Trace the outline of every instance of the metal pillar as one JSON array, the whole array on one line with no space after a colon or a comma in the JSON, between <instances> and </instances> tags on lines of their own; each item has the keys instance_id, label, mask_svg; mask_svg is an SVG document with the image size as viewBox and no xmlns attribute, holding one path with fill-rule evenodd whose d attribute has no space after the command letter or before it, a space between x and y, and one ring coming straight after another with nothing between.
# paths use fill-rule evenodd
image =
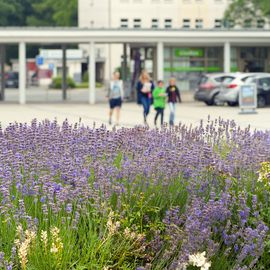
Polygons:
<instances>
[{"instance_id":1,"label":"metal pillar","mask_svg":"<svg viewBox=\"0 0 270 270\"><path fill-rule=\"evenodd\" d=\"M231 49L230 44L229 42L225 42L224 47L224 72L229 73L231 68Z\"/></svg>"},{"instance_id":2,"label":"metal pillar","mask_svg":"<svg viewBox=\"0 0 270 270\"><path fill-rule=\"evenodd\" d=\"M89 83L89 104L95 104L96 100L96 95L95 90L96 92L95 85L96 72L95 57L95 44L93 41L89 43L89 56L88 65Z\"/></svg>"},{"instance_id":3,"label":"metal pillar","mask_svg":"<svg viewBox=\"0 0 270 270\"><path fill-rule=\"evenodd\" d=\"M62 56L63 54L62 61L62 94L63 100L66 100L67 98L67 68L66 61L67 63L66 54L66 45L62 45Z\"/></svg>"},{"instance_id":4,"label":"metal pillar","mask_svg":"<svg viewBox=\"0 0 270 270\"><path fill-rule=\"evenodd\" d=\"M127 67L127 45L128 44L124 43L123 48L123 73L122 80L125 82L127 79L128 72Z\"/></svg>"},{"instance_id":5,"label":"metal pillar","mask_svg":"<svg viewBox=\"0 0 270 270\"><path fill-rule=\"evenodd\" d=\"M164 78L164 46L163 42L158 42L157 47L157 79L159 80L163 80Z\"/></svg>"},{"instance_id":6,"label":"metal pillar","mask_svg":"<svg viewBox=\"0 0 270 270\"><path fill-rule=\"evenodd\" d=\"M6 57L5 52L5 45L1 45L0 48L1 66L1 86L0 99L2 102L5 98L5 55Z\"/></svg>"},{"instance_id":7,"label":"metal pillar","mask_svg":"<svg viewBox=\"0 0 270 270\"><path fill-rule=\"evenodd\" d=\"M26 102L26 46L25 42L20 42L19 45L19 103L21 104L25 104Z\"/></svg>"}]
</instances>

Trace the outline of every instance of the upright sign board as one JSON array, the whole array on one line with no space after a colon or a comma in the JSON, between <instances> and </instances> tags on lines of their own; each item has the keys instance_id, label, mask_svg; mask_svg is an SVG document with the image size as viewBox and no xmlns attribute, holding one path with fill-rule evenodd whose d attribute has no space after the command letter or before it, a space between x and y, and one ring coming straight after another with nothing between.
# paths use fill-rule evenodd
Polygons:
<instances>
[{"instance_id":1,"label":"upright sign board","mask_svg":"<svg viewBox=\"0 0 270 270\"><path fill-rule=\"evenodd\" d=\"M254 113L258 113L256 112L257 104L257 89L256 84L245 84L240 87L239 99L240 113L241 114L242 114L249 113L247 114Z\"/></svg>"},{"instance_id":2,"label":"upright sign board","mask_svg":"<svg viewBox=\"0 0 270 270\"><path fill-rule=\"evenodd\" d=\"M43 65L44 63L44 58L41 56L37 56L36 59L36 65L39 66Z\"/></svg>"}]
</instances>

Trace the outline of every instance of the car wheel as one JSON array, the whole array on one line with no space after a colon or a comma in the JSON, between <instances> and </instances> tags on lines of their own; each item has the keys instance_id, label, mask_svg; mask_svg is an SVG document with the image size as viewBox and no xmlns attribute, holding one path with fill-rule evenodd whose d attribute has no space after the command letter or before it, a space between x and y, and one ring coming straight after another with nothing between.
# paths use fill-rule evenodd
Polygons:
<instances>
[{"instance_id":1,"label":"car wheel","mask_svg":"<svg viewBox=\"0 0 270 270\"><path fill-rule=\"evenodd\" d=\"M257 107L260 108L261 108L266 106L266 100L264 96L260 95L257 97Z\"/></svg>"},{"instance_id":2,"label":"car wheel","mask_svg":"<svg viewBox=\"0 0 270 270\"><path fill-rule=\"evenodd\" d=\"M220 101L218 97L218 93L214 95L212 99L213 106L214 105L223 105L224 103Z\"/></svg>"},{"instance_id":3,"label":"car wheel","mask_svg":"<svg viewBox=\"0 0 270 270\"><path fill-rule=\"evenodd\" d=\"M214 104L213 101L205 101L205 104L209 106L212 106Z\"/></svg>"},{"instance_id":4,"label":"car wheel","mask_svg":"<svg viewBox=\"0 0 270 270\"><path fill-rule=\"evenodd\" d=\"M239 105L238 104L238 102L227 102L228 105L232 107Z\"/></svg>"}]
</instances>

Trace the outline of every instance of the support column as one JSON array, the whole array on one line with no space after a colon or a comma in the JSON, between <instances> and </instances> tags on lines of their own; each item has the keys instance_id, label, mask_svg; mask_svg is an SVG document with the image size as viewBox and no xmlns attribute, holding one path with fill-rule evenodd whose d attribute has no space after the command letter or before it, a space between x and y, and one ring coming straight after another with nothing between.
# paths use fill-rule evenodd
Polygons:
<instances>
[{"instance_id":1,"label":"support column","mask_svg":"<svg viewBox=\"0 0 270 270\"><path fill-rule=\"evenodd\" d=\"M225 42L224 47L224 72L229 73L231 68L231 47L229 42Z\"/></svg>"},{"instance_id":2,"label":"support column","mask_svg":"<svg viewBox=\"0 0 270 270\"><path fill-rule=\"evenodd\" d=\"M92 40L89 45L89 56L88 65L89 83L89 104L95 104L96 100L96 90L95 83L96 73L95 49L95 44Z\"/></svg>"},{"instance_id":3,"label":"support column","mask_svg":"<svg viewBox=\"0 0 270 270\"><path fill-rule=\"evenodd\" d=\"M157 47L157 79L159 80L163 80L164 78L164 46L163 42L158 42Z\"/></svg>"},{"instance_id":4,"label":"support column","mask_svg":"<svg viewBox=\"0 0 270 270\"><path fill-rule=\"evenodd\" d=\"M62 94L63 100L66 100L67 98L67 66L66 61L67 63L66 58L66 45L63 45L62 48L62 56L63 54L62 61Z\"/></svg>"},{"instance_id":5,"label":"support column","mask_svg":"<svg viewBox=\"0 0 270 270\"><path fill-rule=\"evenodd\" d=\"M123 48L123 74L122 79L125 83L127 79L128 70L127 72L127 43L124 43Z\"/></svg>"},{"instance_id":6,"label":"support column","mask_svg":"<svg viewBox=\"0 0 270 270\"><path fill-rule=\"evenodd\" d=\"M5 98L5 60L6 56L5 51L5 45L1 45L0 47L1 67L0 66L1 70L1 88L0 99L2 102Z\"/></svg>"},{"instance_id":7,"label":"support column","mask_svg":"<svg viewBox=\"0 0 270 270\"><path fill-rule=\"evenodd\" d=\"M21 104L25 104L26 102L26 46L25 42L20 42L19 45L19 103Z\"/></svg>"}]
</instances>

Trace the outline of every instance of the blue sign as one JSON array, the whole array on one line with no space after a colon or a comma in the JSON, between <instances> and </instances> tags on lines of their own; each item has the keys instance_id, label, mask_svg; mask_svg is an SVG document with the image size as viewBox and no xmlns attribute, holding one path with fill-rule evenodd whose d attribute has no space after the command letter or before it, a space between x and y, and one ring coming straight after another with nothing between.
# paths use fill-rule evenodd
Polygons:
<instances>
[{"instance_id":1,"label":"blue sign","mask_svg":"<svg viewBox=\"0 0 270 270\"><path fill-rule=\"evenodd\" d=\"M36 59L36 65L39 66L44 64L44 58L40 56L37 56Z\"/></svg>"},{"instance_id":2,"label":"blue sign","mask_svg":"<svg viewBox=\"0 0 270 270\"><path fill-rule=\"evenodd\" d=\"M49 69L53 71L55 66L53 63L49 63L48 66Z\"/></svg>"}]
</instances>

